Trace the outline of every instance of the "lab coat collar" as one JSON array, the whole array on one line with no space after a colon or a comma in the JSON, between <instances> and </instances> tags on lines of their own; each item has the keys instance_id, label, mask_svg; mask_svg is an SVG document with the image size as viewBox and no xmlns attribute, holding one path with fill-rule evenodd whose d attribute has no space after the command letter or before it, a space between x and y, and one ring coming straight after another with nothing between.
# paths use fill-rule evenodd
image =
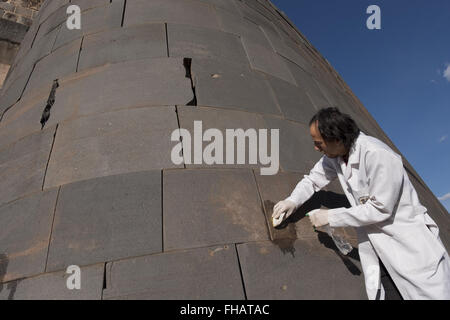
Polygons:
<instances>
[{"instance_id":1,"label":"lab coat collar","mask_svg":"<svg viewBox=\"0 0 450 320\"><path fill-rule=\"evenodd\" d=\"M349 157L347 165L345 165L345 163L341 156L339 159L341 167L345 167L344 176L348 179L351 177L352 173L352 166L359 165L360 161L361 145L361 139L365 134L362 132L360 132L357 138L353 144L351 148L349 153Z\"/></svg>"}]
</instances>

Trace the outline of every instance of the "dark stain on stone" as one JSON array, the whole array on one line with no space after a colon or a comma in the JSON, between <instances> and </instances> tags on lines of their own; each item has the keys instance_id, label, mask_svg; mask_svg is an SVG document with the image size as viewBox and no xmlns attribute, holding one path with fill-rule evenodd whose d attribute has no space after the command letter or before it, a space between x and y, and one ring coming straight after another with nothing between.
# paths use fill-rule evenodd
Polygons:
<instances>
[{"instance_id":1,"label":"dark stain on stone","mask_svg":"<svg viewBox=\"0 0 450 320\"><path fill-rule=\"evenodd\" d=\"M280 250L281 250L283 254L289 253L293 256L291 257L295 257L295 251L294 244L296 240L297 239L293 239L285 238L283 239L276 239L272 241L275 245L277 245Z\"/></svg>"},{"instance_id":2,"label":"dark stain on stone","mask_svg":"<svg viewBox=\"0 0 450 320\"><path fill-rule=\"evenodd\" d=\"M265 200L264 203L264 211L266 220L269 230L270 238L271 242L278 246L283 253L283 254L290 253L294 257L295 248L294 247L294 243L297 239L296 231L294 223L290 223L290 218L286 219L283 223L275 228L272 223L272 218L273 208L275 204L272 200Z\"/></svg>"},{"instance_id":3,"label":"dark stain on stone","mask_svg":"<svg viewBox=\"0 0 450 320\"><path fill-rule=\"evenodd\" d=\"M328 208L351 207L345 195L339 194L329 191L320 191L315 193L312 197L301 206L277 227L273 227L272 222L272 218L273 208L276 203L270 200L264 200L264 211L267 223L269 229L270 239L275 245L277 245L284 254L289 253L293 256L295 251L294 244L297 239L297 235L295 227L295 223L302 219L304 219L307 213L313 210L324 207ZM349 258L341 254L330 237L326 233L318 232L318 239L324 246L336 252L340 257L346 266L352 274L358 275L362 272L353 264ZM348 255L352 258L359 261L359 257L355 256L356 249L354 250Z\"/></svg>"}]
</instances>

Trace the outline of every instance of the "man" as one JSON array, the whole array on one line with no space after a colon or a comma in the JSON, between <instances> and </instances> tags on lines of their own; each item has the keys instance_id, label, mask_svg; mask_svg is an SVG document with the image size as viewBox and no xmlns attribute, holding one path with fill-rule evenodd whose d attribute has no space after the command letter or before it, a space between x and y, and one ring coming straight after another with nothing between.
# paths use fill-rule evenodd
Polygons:
<instances>
[{"instance_id":1,"label":"man","mask_svg":"<svg viewBox=\"0 0 450 320\"><path fill-rule=\"evenodd\" d=\"M375 299L379 292L381 300L386 296L380 280L380 271L379 260L381 260L404 299L450 299L450 261L449 256L439 237L439 228L427 213L427 209L420 204L417 194L403 166L401 157L380 140L363 134L352 119L335 108L327 108L319 111L310 122L310 131L316 150L324 154L311 171L297 185L289 197L274 206L273 218L281 221L287 218L316 192L323 188L333 180L338 178L352 208L322 209L311 211L308 216L315 227L320 227L328 224L332 227L355 227L358 235L358 248L364 275L367 294L369 299Z\"/></svg>"}]
</instances>

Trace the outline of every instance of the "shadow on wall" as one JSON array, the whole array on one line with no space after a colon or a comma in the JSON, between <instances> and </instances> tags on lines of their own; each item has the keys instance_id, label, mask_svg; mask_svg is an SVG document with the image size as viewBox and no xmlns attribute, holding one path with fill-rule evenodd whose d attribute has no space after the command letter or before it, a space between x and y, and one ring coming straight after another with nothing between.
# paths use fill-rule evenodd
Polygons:
<instances>
[{"instance_id":1,"label":"shadow on wall","mask_svg":"<svg viewBox=\"0 0 450 320\"><path fill-rule=\"evenodd\" d=\"M288 225L291 221L294 223L306 217L306 213L318 208L325 207L329 209L345 207L349 208L351 206L345 195L336 193L329 191L319 191L308 201L289 217L286 222ZM360 260L357 248L354 248L349 254L345 255L341 253L327 233L319 231L317 231L319 242L327 248L332 250L337 254L351 274L357 276L362 274L361 270L350 260L360 261ZM381 281L386 291L385 300L402 300L401 296L393 281L389 276L384 266L382 264L381 275Z\"/></svg>"},{"instance_id":2,"label":"shadow on wall","mask_svg":"<svg viewBox=\"0 0 450 320\"><path fill-rule=\"evenodd\" d=\"M7 283L3 283L4 278L6 274L9 261L8 256L5 254L0 254L0 297L4 296L2 293L6 285L6 289L10 291L8 295L7 300L13 300L17 287L18 281L14 281Z\"/></svg>"},{"instance_id":3,"label":"shadow on wall","mask_svg":"<svg viewBox=\"0 0 450 320\"><path fill-rule=\"evenodd\" d=\"M291 229L288 238L278 239L272 241L279 246L283 253L290 252L293 256L293 250L295 250L293 246L296 236L292 239L291 235L295 234L294 224L302 219L306 218L306 214L311 211L323 207L330 209L345 207L351 207L345 195L323 190L316 193L296 211L283 223L276 229ZM361 275L361 270L350 260L360 261L358 252L355 248L347 255L343 255L336 246L331 238L328 234L317 230L317 235L319 242L327 248L334 251L342 261L352 275L358 276ZM271 207L273 208L273 203Z\"/></svg>"}]
</instances>

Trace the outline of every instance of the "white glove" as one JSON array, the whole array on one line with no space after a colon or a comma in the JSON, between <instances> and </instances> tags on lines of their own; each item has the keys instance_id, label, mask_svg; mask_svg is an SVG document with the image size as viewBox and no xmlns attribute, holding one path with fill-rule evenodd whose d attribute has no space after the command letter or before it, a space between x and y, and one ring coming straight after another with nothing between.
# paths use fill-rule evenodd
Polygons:
<instances>
[{"instance_id":1,"label":"white glove","mask_svg":"<svg viewBox=\"0 0 450 320\"><path fill-rule=\"evenodd\" d=\"M329 224L328 219L328 210L326 209L317 209L308 213L307 215L309 218L311 222L311 224L315 227L320 227Z\"/></svg>"},{"instance_id":2,"label":"white glove","mask_svg":"<svg viewBox=\"0 0 450 320\"><path fill-rule=\"evenodd\" d=\"M296 204L293 202L289 200L282 200L284 201L280 201L274 206L273 211L272 218L273 226L275 227L279 226L282 222L282 221L286 219L294 212L296 208Z\"/></svg>"}]
</instances>

